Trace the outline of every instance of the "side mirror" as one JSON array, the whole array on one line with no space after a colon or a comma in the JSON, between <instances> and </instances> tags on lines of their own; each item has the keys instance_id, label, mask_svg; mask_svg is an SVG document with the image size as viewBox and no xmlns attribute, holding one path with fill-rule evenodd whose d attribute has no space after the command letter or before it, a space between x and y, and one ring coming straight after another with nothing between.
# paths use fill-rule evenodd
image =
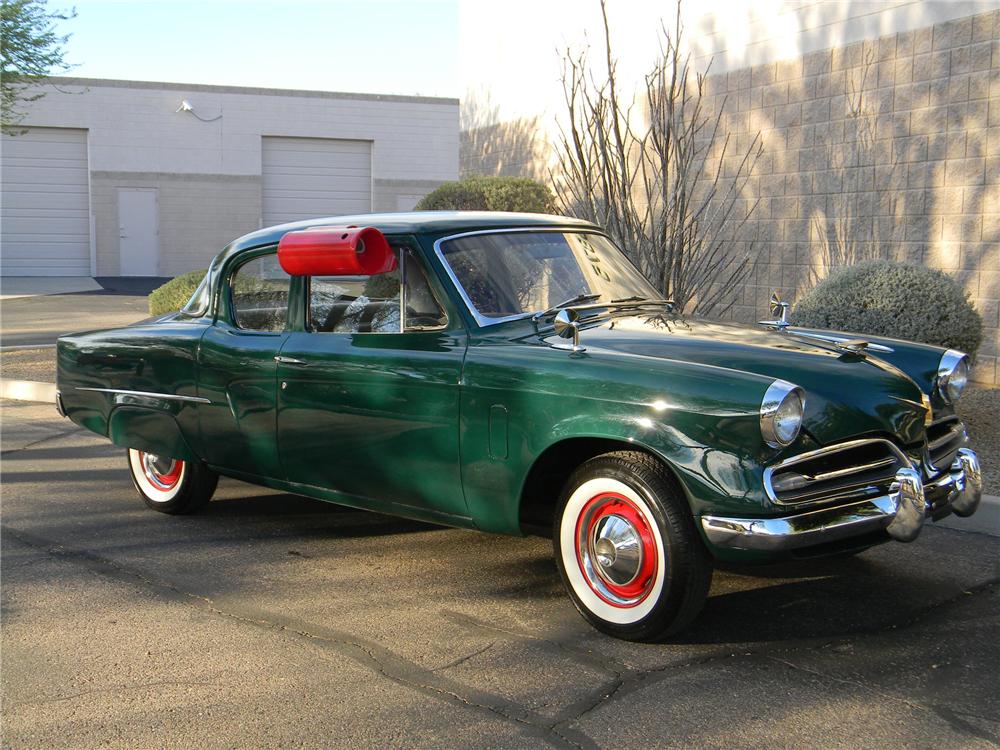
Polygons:
<instances>
[{"instance_id":1,"label":"side mirror","mask_svg":"<svg viewBox=\"0 0 1000 750\"><path fill-rule=\"evenodd\" d=\"M579 345L579 315L574 309L563 309L558 312L553 321L554 332L561 338L568 339L572 339L572 346L562 345L555 345L556 348L568 349L574 352L581 352L587 349Z\"/></svg>"},{"instance_id":2,"label":"side mirror","mask_svg":"<svg viewBox=\"0 0 1000 750\"><path fill-rule=\"evenodd\" d=\"M284 271L293 276L368 276L392 272L397 266L397 261L384 235L377 228L348 226L344 227L319 227L289 232L282 237L278 245L278 260Z\"/></svg>"}]
</instances>

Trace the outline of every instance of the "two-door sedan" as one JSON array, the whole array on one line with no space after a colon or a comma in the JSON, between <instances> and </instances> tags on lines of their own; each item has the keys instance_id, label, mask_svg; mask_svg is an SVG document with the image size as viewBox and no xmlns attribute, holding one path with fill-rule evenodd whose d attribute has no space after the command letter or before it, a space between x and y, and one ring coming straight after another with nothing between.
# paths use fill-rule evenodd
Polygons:
<instances>
[{"instance_id":1,"label":"two-door sedan","mask_svg":"<svg viewBox=\"0 0 1000 750\"><path fill-rule=\"evenodd\" d=\"M890 539L913 541L926 520L975 512L982 492L979 464L953 407L968 377L968 356L931 345L790 327L781 301L773 300L777 319L749 326L682 315L658 293L598 226L568 218L504 213L433 212L336 217L266 228L236 240L216 257L198 290L183 310L127 327L63 336L58 343L58 409L70 419L128 449L128 467L145 504L163 513L192 513L208 503L220 475L341 504L481 531L551 534L559 570L574 604L595 627L618 638L660 640L689 624L705 602L715 559L749 562L855 552Z\"/></svg>"}]
</instances>

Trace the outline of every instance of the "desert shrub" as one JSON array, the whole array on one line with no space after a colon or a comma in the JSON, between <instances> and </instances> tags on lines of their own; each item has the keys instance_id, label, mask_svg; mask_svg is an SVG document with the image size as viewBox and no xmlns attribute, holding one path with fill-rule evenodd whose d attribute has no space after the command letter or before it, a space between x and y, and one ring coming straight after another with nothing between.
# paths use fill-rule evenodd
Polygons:
<instances>
[{"instance_id":1,"label":"desert shrub","mask_svg":"<svg viewBox=\"0 0 1000 750\"><path fill-rule=\"evenodd\" d=\"M515 212L550 213L554 212L554 199L548 187L528 178L504 176L472 176L457 182L444 183L421 200L415 210L481 210Z\"/></svg>"},{"instance_id":2,"label":"desert shrub","mask_svg":"<svg viewBox=\"0 0 1000 750\"><path fill-rule=\"evenodd\" d=\"M957 349L972 354L978 349L982 339L982 320L958 282L944 272L926 267L878 260L837 269L803 296L794 307L791 320L796 325L861 333L922 342Z\"/></svg>"},{"instance_id":3,"label":"desert shrub","mask_svg":"<svg viewBox=\"0 0 1000 750\"><path fill-rule=\"evenodd\" d=\"M149 311L151 315L159 315L181 309L189 300L206 274L206 269L190 272L174 278L152 291L148 296Z\"/></svg>"}]
</instances>

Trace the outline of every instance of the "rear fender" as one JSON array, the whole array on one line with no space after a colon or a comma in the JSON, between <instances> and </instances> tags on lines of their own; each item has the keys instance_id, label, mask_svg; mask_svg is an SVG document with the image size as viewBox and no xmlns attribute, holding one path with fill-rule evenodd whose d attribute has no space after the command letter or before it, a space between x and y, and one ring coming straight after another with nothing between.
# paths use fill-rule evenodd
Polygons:
<instances>
[{"instance_id":1,"label":"rear fender","mask_svg":"<svg viewBox=\"0 0 1000 750\"><path fill-rule=\"evenodd\" d=\"M189 461L199 460L190 447L173 415L168 412L146 407L132 406L119 406L112 411L109 421L108 436L114 444L128 448L133 448L161 456Z\"/></svg>"}]
</instances>

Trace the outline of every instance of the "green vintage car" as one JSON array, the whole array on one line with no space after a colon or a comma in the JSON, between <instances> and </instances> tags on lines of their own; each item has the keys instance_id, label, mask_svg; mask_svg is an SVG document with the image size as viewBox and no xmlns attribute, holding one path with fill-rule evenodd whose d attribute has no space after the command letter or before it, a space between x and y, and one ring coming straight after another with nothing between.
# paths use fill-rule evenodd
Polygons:
<instances>
[{"instance_id":1,"label":"green vintage car","mask_svg":"<svg viewBox=\"0 0 1000 750\"><path fill-rule=\"evenodd\" d=\"M150 508L170 514L195 512L210 500L220 475L340 504L493 533L552 535L557 565L575 606L595 627L618 638L660 640L691 623L707 597L714 559L751 563L793 556L846 555L891 539L913 541L926 520L975 512L981 495L980 467L953 406L968 378L967 355L924 344L789 327L781 301L774 300L776 319L753 327L683 315L662 299L598 226L568 218L500 213L428 213L343 216L261 229L236 240L215 258L202 284L182 311L127 327L63 336L58 343L58 407L66 417L128 449L128 465L137 491Z\"/></svg>"}]
</instances>

